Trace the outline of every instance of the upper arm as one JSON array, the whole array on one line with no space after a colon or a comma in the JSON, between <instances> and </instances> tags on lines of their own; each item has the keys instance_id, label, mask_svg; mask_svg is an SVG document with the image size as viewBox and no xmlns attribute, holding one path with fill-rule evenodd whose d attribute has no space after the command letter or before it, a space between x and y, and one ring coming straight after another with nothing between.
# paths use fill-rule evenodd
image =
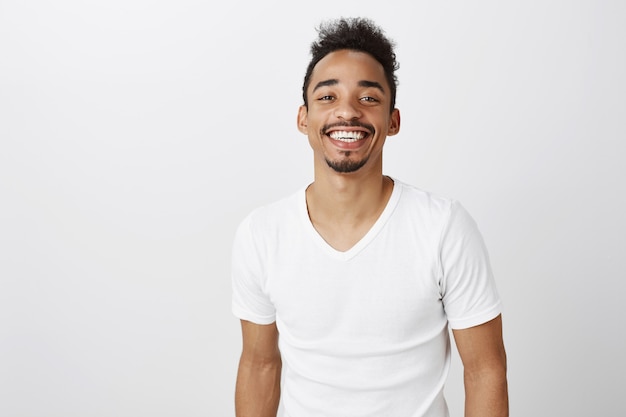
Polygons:
<instances>
[{"instance_id":1,"label":"upper arm","mask_svg":"<svg viewBox=\"0 0 626 417\"><path fill-rule=\"evenodd\" d=\"M506 372L506 356L502 334L502 325L501 314L497 317L485 323L472 327L464 329L453 329L453 333L458 351L462 361L465 371L469 373L485 371L486 370L497 370Z\"/></svg>"},{"instance_id":2,"label":"upper arm","mask_svg":"<svg viewBox=\"0 0 626 417\"><path fill-rule=\"evenodd\" d=\"M242 343L243 347L242 354L242 360L244 360L259 364L268 364L280 359L280 354L278 346L278 331L275 322L267 325L258 324L245 320L241 320L242 334Z\"/></svg>"},{"instance_id":3,"label":"upper arm","mask_svg":"<svg viewBox=\"0 0 626 417\"><path fill-rule=\"evenodd\" d=\"M440 264L440 293L448 322L453 329L467 329L491 319L500 313L501 305L489 259L487 248L476 223L464 207L455 201L451 206L449 216L441 238L439 258Z\"/></svg>"}]
</instances>

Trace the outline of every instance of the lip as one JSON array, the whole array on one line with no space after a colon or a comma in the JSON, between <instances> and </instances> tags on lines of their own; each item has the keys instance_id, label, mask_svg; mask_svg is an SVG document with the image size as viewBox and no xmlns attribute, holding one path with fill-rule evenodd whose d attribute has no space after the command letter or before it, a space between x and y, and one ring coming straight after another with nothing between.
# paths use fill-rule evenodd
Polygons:
<instances>
[{"instance_id":1,"label":"lip","mask_svg":"<svg viewBox=\"0 0 626 417\"><path fill-rule=\"evenodd\" d=\"M334 129L328 130L325 134L331 138L335 132L346 135L343 137L350 137L355 140L362 140L366 138L370 135L370 132L365 130L359 129L349 129L343 128L345 129ZM358 133L360 135L354 135L354 133ZM339 135L334 135L335 137Z\"/></svg>"},{"instance_id":2,"label":"lip","mask_svg":"<svg viewBox=\"0 0 626 417\"><path fill-rule=\"evenodd\" d=\"M330 142L337 148L345 150L355 150L362 146L367 140L373 136L374 130L373 126L372 126L356 121L347 122L343 121L342 122L326 125L321 130L321 134L327 137ZM344 141L335 139L330 135L334 132L347 132L351 133L358 132L362 134L361 138L354 140L355 139Z\"/></svg>"},{"instance_id":3,"label":"lip","mask_svg":"<svg viewBox=\"0 0 626 417\"><path fill-rule=\"evenodd\" d=\"M332 144L337 148L344 150L355 150L361 147L366 143L367 139L371 137L370 133L368 131L360 129L352 129L340 128L327 131L325 135ZM335 139L329 135L336 131L347 132L359 132L363 134L363 137L357 139L345 140Z\"/></svg>"},{"instance_id":4,"label":"lip","mask_svg":"<svg viewBox=\"0 0 626 417\"><path fill-rule=\"evenodd\" d=\"M325 135L329 136L334 132L358 132L363 134L363 139L371 134L370 130L355 128L339 127L337 128L330 129L326 131L325 130Z\"/></svg>"},{"instance_id":5,"label":"lip","mask_svg":"<svg viewBox=\"0 0 626 417\"><path fill-rule=\"evenodd\" d=\"M338 124L327 125L321 130L326 136L333 132L338 131L358 132L362 132L368 135L373 134L374 128L371 126L359 123L336 123Z\"/></svg>"},{"instance_id":6,"label":"lip","mask_svg":"<svg viewBox=\"0 0 626 417\"><path fill-rule=\"evenodd\" d=\"M357 131L368 133L370 133L370 130L366 128L362 127L347 126L343 126L339 125L340 126L334 126L327 129L325 131L326 134L336 131L346 131L353 132Z\"/></svg>"},{"instance_id":7,"label":"lip","mask_svg":"<svg viewBox=\"0 0 626 417\"><path fill-rule=\"evenodd\" d=\"M368 125L356 122L348 123L343 122L334 124L330 125L327 125L322 128L322 133L326 135L326 136L330 136L331 133L339 131L346 132L362 132L365 138L373 134L374 130L373 126Z\"/></svg>"}]
</instances>

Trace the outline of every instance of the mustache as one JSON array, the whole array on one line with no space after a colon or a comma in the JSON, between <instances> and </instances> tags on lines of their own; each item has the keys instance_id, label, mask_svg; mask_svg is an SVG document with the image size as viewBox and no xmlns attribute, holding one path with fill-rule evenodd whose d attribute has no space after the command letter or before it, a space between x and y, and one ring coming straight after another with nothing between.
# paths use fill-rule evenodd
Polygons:
<instances>
[{"instance_id":1,"label":"mustache","mask_svg":"<svg viewBox=\"0 0 626 417\"><path fill-rule=\"evenodd\" d=\"M325 134L329 129L341 127L360 127L366 129L369 133L373 135L375 131L374 126L358 121L341 121L343 122L338 122L330 124L323 125L321 129L321 134Z\"/></svg>"}]
</instances>

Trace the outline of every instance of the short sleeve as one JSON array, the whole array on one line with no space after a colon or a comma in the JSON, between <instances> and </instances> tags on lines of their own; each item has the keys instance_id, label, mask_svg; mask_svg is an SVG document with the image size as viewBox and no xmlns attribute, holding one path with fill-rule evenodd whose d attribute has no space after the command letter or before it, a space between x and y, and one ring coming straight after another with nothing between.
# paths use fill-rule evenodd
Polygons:
<instances>
[{"instance_id":1,"label":"short sleeve","mask_svg":"<svg viewBox=\"0 0 626 417\"><path fill-rule=\"evenodd\" d=\"M241 223L236 231L232 250L231 265L232 293L232 312L238 318L258 324L272 324L275 320L275 310L264 288L266 275L264 269L262 246L257 240L251 226L251 216L247 216Z\"/></svg>"},{"instance_id":2,"label":"short sleeve","mask_svg":"<svg viewBox=\"0 0 626 417\"><path fill-rule=\"evenodd\" d=\"M482 236L478 229L477 224L461 204L455 201L451 203L449 217L442 234L440 246L441 282L441 293L444 307L450 327L454 329L463 329L482 324L496 317L501 311L501 302L496 287L487 250Z\"/></svg>"}]
</instances>

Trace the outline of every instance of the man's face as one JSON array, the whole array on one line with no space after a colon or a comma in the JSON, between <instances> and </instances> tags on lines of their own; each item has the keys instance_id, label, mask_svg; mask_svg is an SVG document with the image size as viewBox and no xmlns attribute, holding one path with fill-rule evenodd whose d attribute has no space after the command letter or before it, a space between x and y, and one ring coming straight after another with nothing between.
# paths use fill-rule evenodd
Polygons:
<instances>
[{"instance_id":1,"label":"man's face","mask_svg":"<svg viewBox=\"0 0 626 417\"><path fill-rule=\"evenodd\" d=\"M336 172L345 173L355 172L368 165L382 164L382 148L386 137L398 133L400 122L399 112L396 108L390 113L390 90L385 77L383 67L370 54L348 50L340 50L330 53L318 62L313 71L307 93L308 97L308 109L301 105L298 115L298 127L301 132L308 135L310 144L314 151L317 164L322 162Z\"/></svg>"}]
</instances>

